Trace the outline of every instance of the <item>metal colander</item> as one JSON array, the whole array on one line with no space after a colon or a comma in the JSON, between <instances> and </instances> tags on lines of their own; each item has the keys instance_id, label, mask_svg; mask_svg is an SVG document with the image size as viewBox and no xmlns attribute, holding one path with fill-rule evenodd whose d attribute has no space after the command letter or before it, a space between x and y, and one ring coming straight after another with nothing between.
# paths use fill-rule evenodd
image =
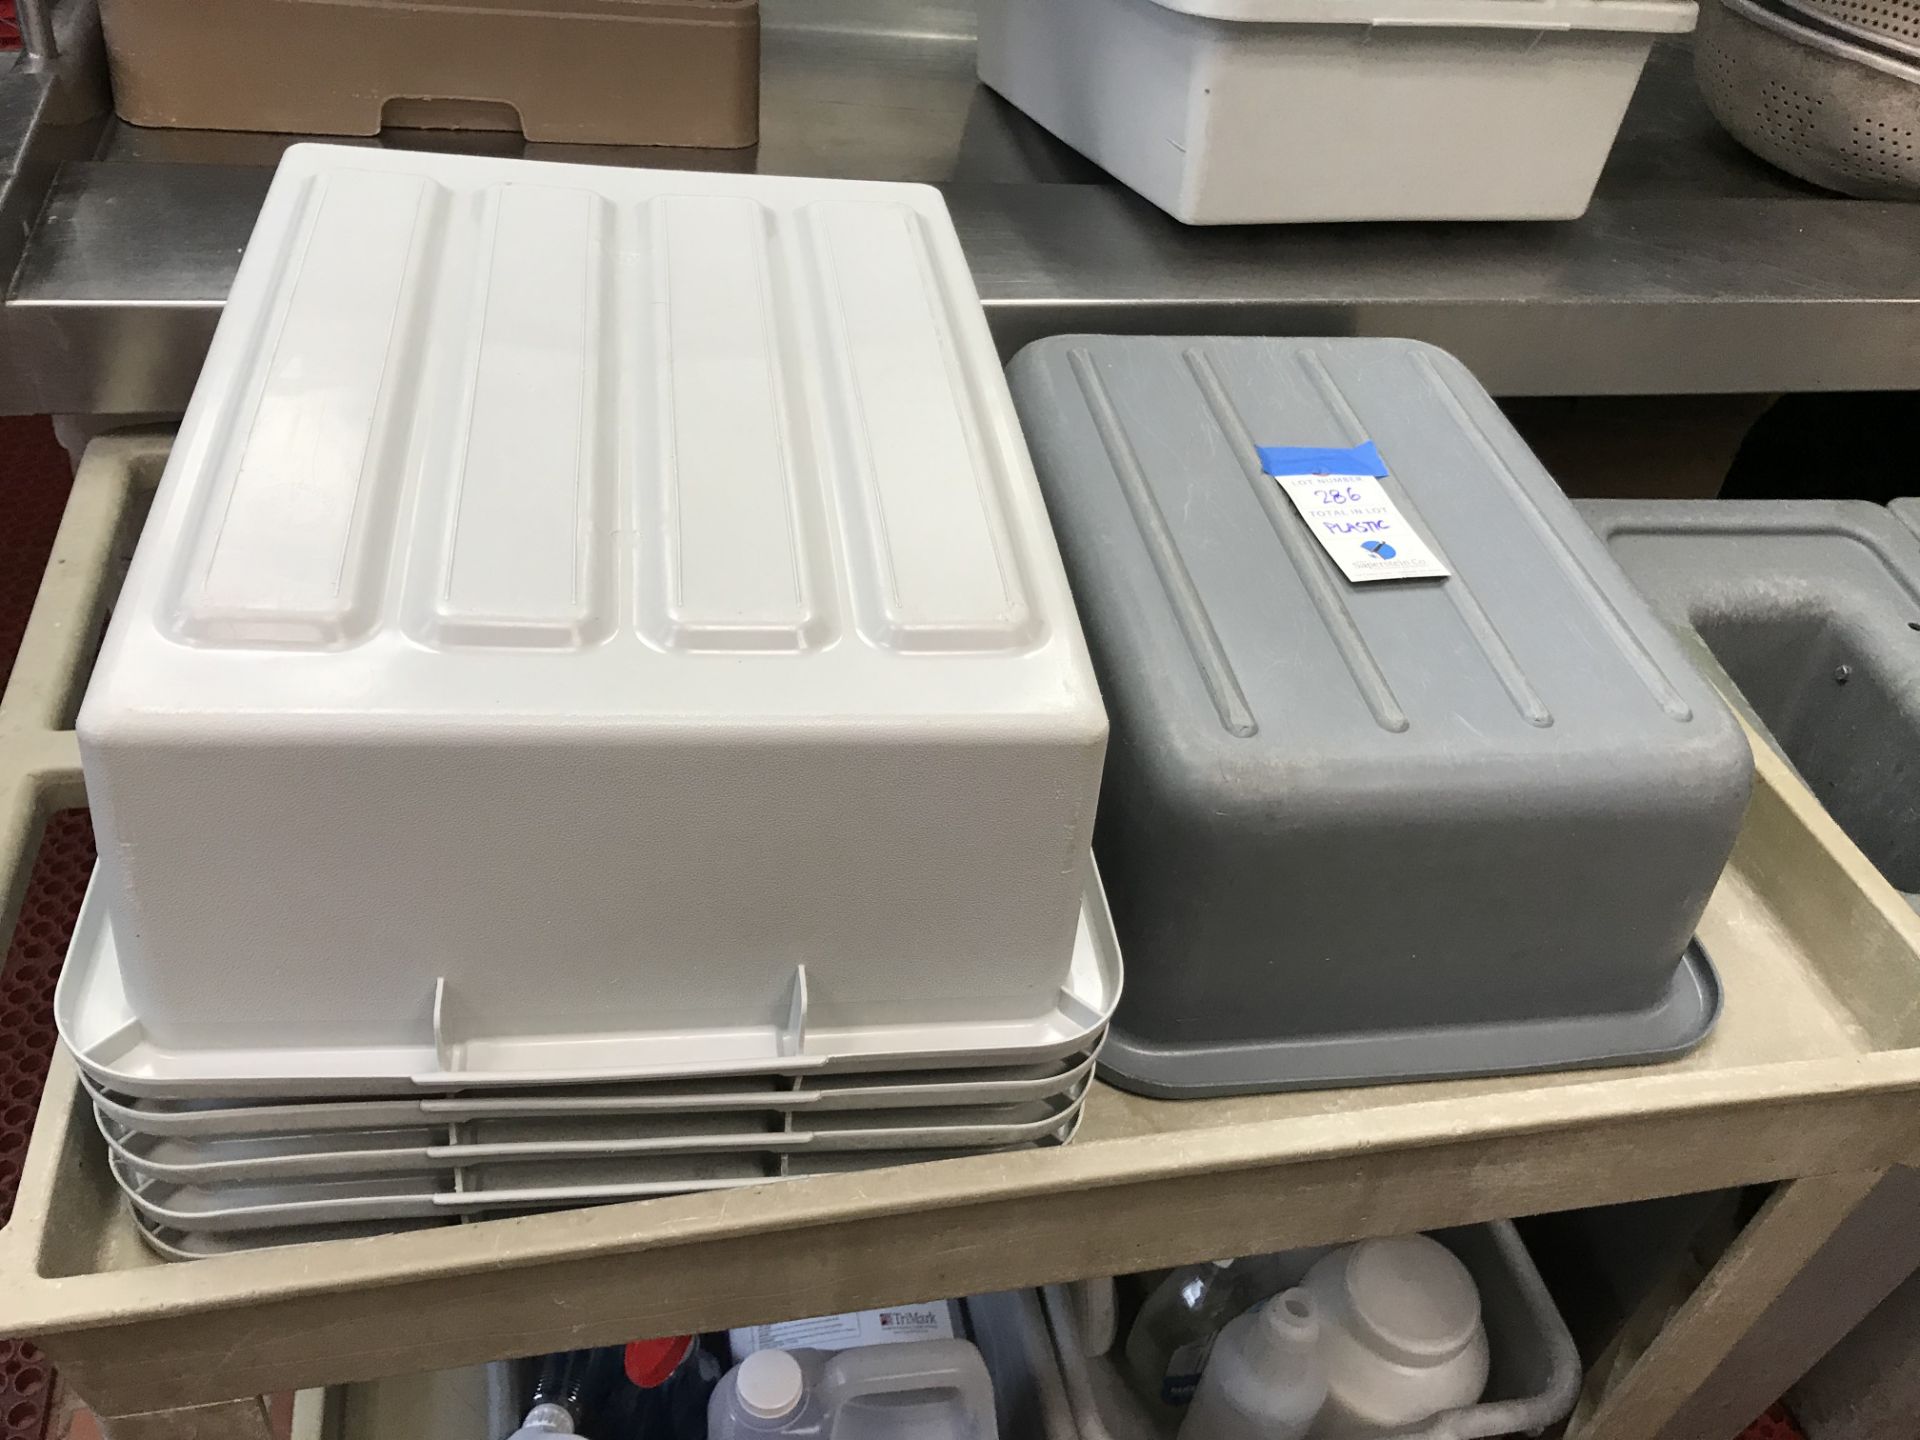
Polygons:
<instances>
[{"instance_id":1,"label":"metal colander","mask_svg":"<svg viewBox=\"0 0 1920 1440\"><path fill-rule=\"evenodd\" d=\"M1813 9L1852 8L1920 16L1916 0L1792 0L1800 14L1750 0L1703 0L1695 48L1696 72L1703 95L1714 114L1738 141L1766 160L1810 182L1862 198L1895 199L1920 198L1920 48L1866 40Z\"/></svg>"},{"instance_id":2,"label":"metal colander","mask_svg":"<svg viewBox=\"0 0 1920 1440\"><path fill-rule=\"evenodd\" d=\"M1785 9L1825 21L1846 34L1891 50L1901 57L1920 61L1920 0L1781 0Z\"/></svg>"}]
</instances>

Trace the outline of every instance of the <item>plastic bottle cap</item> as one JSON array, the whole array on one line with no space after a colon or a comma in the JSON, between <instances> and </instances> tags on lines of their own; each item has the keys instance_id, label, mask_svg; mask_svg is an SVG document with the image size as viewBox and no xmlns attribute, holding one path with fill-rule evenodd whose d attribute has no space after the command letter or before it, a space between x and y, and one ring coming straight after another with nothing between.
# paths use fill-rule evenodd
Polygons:
<instances>
[{"instance_id":1,"label":"plastic bottle cap","mask_svg":"<svg viewBox=\"0 0 1920 1440\"><path fill-rule=\"evenodd\" d=\"M1364 1241L1351 1251L1345 1267L1346 1290L1354 1319L1389 1352L1410 1363L1435 1362L1455 1355L1469 1344L1481 1318L1480 1297L1472 1277L1463 1264L1441 1244L1422 1234Z\"/></svg>"},{"instance_id":2,"label":"plastic bottle cap","mask_svg":"<svg viewBox=\"0 0 1920 1440\"><path fill-rule=\"evenodd\" d=\"M748 1357L741 1363L736 1376L736 1392L742 1408L755 1417L766 1420L781 1420L798 1408L804 1396L805 1380L800 1366L793 1356L782 1350L762 1350Z\"/></svg>"},{"instance_id":3,"label":"plastic bottle cap","mask_svg":"<svg viewBox=\"0 0 1920 1440\"><path fill-rule=\"evenodd\" d=\"M695 1337L685 1335L632 1342L626 1348L623 1359L623 1368L628 1379L637 1387L647 1389L661 1385L671 1376L692 1349Z\"/></svg>"},{"instance_id":4,"label":"plastic bottle cap","mask_svg":"<svg viewBox=\"0 0 1920 1440\"><path fill-rule=\"evenodd\" d=\"M527 1414L520 1428L508 1440L531 1440L535 1437L551 1435L572 1435L574 1431L573 1417L562 1405L549 1402L544 1402L533 1407Z\"/></svg>"},{"instance_id":5,"label":"plastic bottle cap","mask_svg":"<svg viewBox=\"0 0 1920 1440\"><path fill-rule=\"evenodd\" d=\"M1213 1267L1223 1269L1231 1266L1235 1261L1230 1258L1228 1259L1216 1259L1209 1262Z\"/></svg>"},{"instance_id":6,"label":"plastic bottle cap","mask_svg":"<svg viewBox=\"0 0 1920 1440\"><path fill-rule=\"evenodd\" d=\"M1277 1332L1306 1340L1317 1338L1320 1330L1318 1305L1311 1292L1297 1287L1281 1293L1262 1306L1259 1312L1265 1323Z\"/></svg>"}]
</instances>

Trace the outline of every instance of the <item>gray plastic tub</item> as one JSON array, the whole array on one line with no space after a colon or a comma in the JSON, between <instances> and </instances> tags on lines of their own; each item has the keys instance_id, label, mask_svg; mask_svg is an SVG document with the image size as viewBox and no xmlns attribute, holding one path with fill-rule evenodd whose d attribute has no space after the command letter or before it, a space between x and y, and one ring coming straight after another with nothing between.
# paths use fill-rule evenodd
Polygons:
<instances>
[{"instance_id":1,"label":"gray plastic tub","mask_svg":"<svg viewBox=\"0 0 1920 1440\"><path fill-rule=\"evenodd\" d=\"M1587 502L1580 508L1622 565L1669 620L1696 639L1703 665L1719 669L1743 699L1754 721L1890 883L1920 905L1920 540L1894 513L1861 501L1700 501L1696 502Z\"/></svg>"},{"instance_id":2,"label":"gray plastic tub","mask_svg":"<svg viewBox=\"0 0 1920 1440\"><path fill-rule=\"evenodd\" d=\"M1058 337L1027 347L1009 366L1012 386L1082 615L1113 726L1095 842L1129 976L1100 1064L1113 1083L1154 1095L1182 1096L1621 1063L1683 1054L1708 1032L1720 1000L1711 968L1690 937L1735 841L1752 775L1743 733L1469 373L1444 353L1410 341ZM1349 446L1375 441L1390 471L1384 487L1453 572L1449 579L1348 582L1261 464L1255 446Z\"/></svg>"},{"instance_id":3,"label":"gray plastic tub","mask_svg":"<svg viewBox=\"0 0 1920 1440\"><path fill-rule=\"evenodd\" d=\"M1395 1440L1480 1440L1484 1437L1537 1434L1569 1415L1579 1393L1583 1373L1575 1343L1512 1223L1502 1221L1430 1233L1464 1262L1479 1288L1492 1365L1481 1402L1442 1412L1419 1425L1391 1432ZM1137 1401L1111 1357L1084 1357L1071 1308L1058 1286L1043 1291L1054 1350L1081 1440L1170 1440L1175 1432L1162 1424ZM1296 1284L1326 1246L1273 1257L1269 1282ZM1285 1265L1288 1257L1296 1261L1290 1273Z\"/></svg>"}]
</instances>

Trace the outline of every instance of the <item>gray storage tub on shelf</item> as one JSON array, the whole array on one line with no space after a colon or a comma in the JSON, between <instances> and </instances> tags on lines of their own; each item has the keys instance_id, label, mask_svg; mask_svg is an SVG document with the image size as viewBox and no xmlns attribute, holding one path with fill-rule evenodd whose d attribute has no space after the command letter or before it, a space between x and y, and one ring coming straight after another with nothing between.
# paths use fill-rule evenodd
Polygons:
<instances>
[{"instance_id":1,"label":"gray storage tub on shelf","mask_svg":"<svg viewBox=\"0 0 1920 1440\"><path fill-rule=\"evenodd\" d=\"M1754 720L1889 883L1920 904L1920 538L1885 508L1859 501L1608 501L1583 503L1582 512L1658 610L1699 638L1703 664L1717 665L1744 699Z\"/></svg>"},{"instance_id":2,"label":"gray storage tub on shelf","mask_svg":"<svg viewBox=\"0 0 1920 1440\"><path fill-rule=\"evenodd\" d=\"M1539 1433L1572 1411L1583 1374L1575 1343L1512 1223L1503 1221L1431 1232L1467 1266L1479 1290L1492 1363L1487 1386L1479 1403L1444 1411L1419 1424L1393 1433L1396 1440L1480 1440L1489 1437ZM1085 1357L1075 1326L1073 1308L1057 1286L1044 1292L1054 1351L1080 1440L1169 1440L1173 1432L1163 1427L1137 1402L1112 1357ZM1270 1267L1269 1278L1283 1284L1296 1283L1327 1246L1274 1258L1295 1261L1290 1272L1283 1262Z\"/></svg>"},{"instance_id":3,"label":"gray storage tub on shelf","mask_svg":"<svg viewBox=\"0 0 1920 1440\"><path fill-rule=\"evenodd\" d=\"M1101 1071L1126 1089L1178 1096L1618 1063L1681 1054L1705 1035L1718 1011L1718 982L1690 935L1735 841L1751 779L1751 755L1739 727L1471 376L1451 356L1411 341L1058 337L1027 347L1010 365L1013 390L1074 586L1113 725L1095 840L1129 974ZM1375 441L1391 473L1387 489L1452 569L1452 579L1348 583L1260 464L1255 445L1350 446Z\"/></svg>"}]
</instances>

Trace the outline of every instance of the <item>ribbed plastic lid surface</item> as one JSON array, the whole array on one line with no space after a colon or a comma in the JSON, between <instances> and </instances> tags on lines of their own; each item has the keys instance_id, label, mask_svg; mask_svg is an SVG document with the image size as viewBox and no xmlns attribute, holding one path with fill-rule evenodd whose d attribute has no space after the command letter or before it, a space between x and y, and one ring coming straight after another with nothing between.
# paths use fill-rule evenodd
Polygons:
<instances>
[{"instance_id":1,"label":"ribbed plastic lid surface","mask_svg":"<svg viewBox=\"0 0 1920 1440\"><path fill-rule=\"evenodd\" d=\"M1480 1300L1476 1285L1463 1264L1443 1246L1426 1236L1412 1235L1361 1242L1349 1257L1344 1275L1353 1315L1387 1350L1411 1362L1441 1360L1453 1355L1469 1342L1480 1319Z\"/></svg>"}]
</instances>

